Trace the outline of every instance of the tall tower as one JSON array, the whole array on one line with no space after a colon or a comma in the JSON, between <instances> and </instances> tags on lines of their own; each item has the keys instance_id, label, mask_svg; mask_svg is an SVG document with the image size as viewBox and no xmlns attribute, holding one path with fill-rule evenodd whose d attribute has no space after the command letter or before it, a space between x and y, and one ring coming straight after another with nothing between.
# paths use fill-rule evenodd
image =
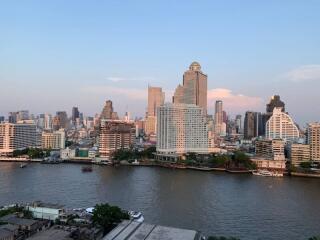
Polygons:
<instances>
[{"instance_id":1,"label":"tall tower","mask_svg":"<svg viewBox=\"0 0 320 240\"><path fill-rule=\"evenodd\" d=\"M179 85L176 89L173 98L173 103L177 103L194 104L198 106L203 108L205 115L207 112L207 75L202 73L200 64L197 62L193 62L183 76L183 86Z\"/></svg>"},{"instance_id":2,"label":"tall tower","mask_svg":"<svg viewBox=\"0 0 320 240\"><path fill-rule=\"evenodd\" d=\"M155 87L149 86L148 89L148 105L147 116L156 116L156 108L164 104L165 97L165 93L163 92L161 87Z\"/></svg>"},{"instance_id":3,"label":"tall tower","mask_svg":"<svg viewBox=\"0 0 320 240\"><path fill-rule=\"evenodd\" d=\"M221 100L217 100L215 104L215 118L214 116L215 124L215 133L220 136L223 131L223 104Z\"/></svg>"}]
</instances>

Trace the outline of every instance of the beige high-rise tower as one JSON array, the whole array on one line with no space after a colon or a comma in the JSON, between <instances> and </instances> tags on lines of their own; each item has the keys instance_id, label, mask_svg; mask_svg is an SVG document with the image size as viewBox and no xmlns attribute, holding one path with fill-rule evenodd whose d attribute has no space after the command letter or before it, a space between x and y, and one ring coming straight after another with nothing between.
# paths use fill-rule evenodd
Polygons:
<instances>
[{"instance_id":1,"label":"beige high-rise tower","mask_svg":"<svg viewBox=\"0 0 320 240\"><path fill-rule=\"evenodd\" d=\"M164 104L165 97L165 93L163 92L161 87L156 87L148 86L148 105L147 116L156 116L156 108Z\"/></svg>"},{"instance_id":2,"label":"beige high-rise tower","mask_svg":"<svg viewBox=\"0 0 320 240\"><path fill-rule=\"evenodd\" d=\"M146 119L145 126L145 133L148 135L157 133L156 132L156 115L157 107L158 107L164 104L165 96L165 94L160 87L153 87L149 86L148 89L148 106Z\"/></svg>"},{"instance_id":3,"label":"beige high-rise tower","mask_svg":"<svg viewBox=\"0 0 320 240\"><path fill-rule=\"evenodd\" d=\"M183 86L179 85L176 89L173 98L173 103L177 103L194 104L198 106L203 108L205 115L207 112L207 75L202 73L200 64L197 62L193 62L183 76Z\"/></svg>"}]
</instances>

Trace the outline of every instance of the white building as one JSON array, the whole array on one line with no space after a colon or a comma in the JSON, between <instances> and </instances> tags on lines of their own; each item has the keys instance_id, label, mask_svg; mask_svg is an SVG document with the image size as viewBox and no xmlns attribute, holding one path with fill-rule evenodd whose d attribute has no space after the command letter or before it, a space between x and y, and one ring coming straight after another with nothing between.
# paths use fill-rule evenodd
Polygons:
<instances>
[{"instance_id":1,"label":"white building","mask_svg":"<svg viewBox=\"0 0 320 240\"><path fill-rule=\"evenodd\" d=\"M8 155L12 154L14 150L24 149L28 147L35 147L37 144L37 137L36 126L33 120L26 120L25 121L21 121L15 124L6 122L4 123L0 123L0 155Z\"/></svg>"},{"instance_id":2,"label":"white building","mask_svg":"<svg viewBox=\"0 0 320 240\"><path fill-rule=\"evenodd\" d=\"M36 202L26 207L32 214L34 218L49 220L55 220L62 216L65 212L63 208L63 206L55 204L49 204L40 202Z\"/></svg>"},{"instance_id":3,"label":"white building","mask_svg":"<svg viewBox=\"0 0 320 240\"><path fill-rule=\"evenodd\" d=\"M63 160L67 160L73 158L77 157L76 156L76 151L75 149L71 149L67 148L65 149L61 149L60 152L60 158Z\"/></svg>"},{"instance_id":4,"label":"white building","mask_svg":"<svg viewBox=\"0 0 320 240\"><path fill-rule=\"evenodd\" d=\"M206 122L202 108L192 104L171 104L169 103L162 106L158 107L157 112L157 154L182 154L190 152L199 153L208 153L208 132Z\"/></svg>"},{"instance_id":5,"label":"white building","mask_svg":"<svg viewBox=\"0 0 320 240\"><path fill-rule=\"evenodd\" d=\"M269 120L267 121L266 126L266 138L271 139L282 139L286 141L294 141L298 139L299 137L299 131L296 125L290 116L286 113L282 112L282 108L276 108L278 107L274 108L273 113Z\"/></svg>"}]
</instances>

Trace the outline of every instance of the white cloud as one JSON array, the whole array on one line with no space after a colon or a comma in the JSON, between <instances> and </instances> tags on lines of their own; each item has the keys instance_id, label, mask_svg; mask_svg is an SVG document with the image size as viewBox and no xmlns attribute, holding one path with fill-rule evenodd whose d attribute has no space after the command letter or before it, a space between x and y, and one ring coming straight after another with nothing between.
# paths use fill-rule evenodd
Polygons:
<instances>
[{"instance_id":1,"label":"white cloud","mask_svg":"<svg viewBox=\"0 0 320 240\"><path fill-rule=\"evenodd\" d=\"M125 78L117 77L107 77L107 80L113 82L119 82L127 80Z\"/></svg>"},{"instance_id":2,"label":"white cloud","mask_svg":"<svg viewBox=\"0 0 320 240\"><path fill-rule=\"evenodd\" d=\"M249 110L260 110L263 105L263 99L259 97L246 96L242 94L238 94L231 92L233 91L229 89L219 88L215 88L217 89L212 89L208 90L208 102L209 108L213 109L216 100L222 100L223 102L224 108L227 112L228 113L240 113Z\"/></svg>"},{"instance_id":3,"label":"white cloud","mask_svg":"<svg viewBox=\"0 0 320 240\"><path fill-rule=\"evenodd\" d=\"M320 65L315 64L313 65L307 65L301 66L297 68L292 70L285 74L285 78L288 80L295 82L311 81L316 80L320 80Z\"/></svg>"},{"instance_id":4,"label":"white cloud","mask_svg":"<svg viewBox=\"0 0 320 240\"><path fill-rule=\"evenodd\" d=\"M113 97L128 98L134 100L147 100L147 91L144 89L125 88L121 87L105 86L87 86L89 87L81 88L82 92L85 92L91 94L104 95L109 98Z\"/></svg>"}]
</instances>

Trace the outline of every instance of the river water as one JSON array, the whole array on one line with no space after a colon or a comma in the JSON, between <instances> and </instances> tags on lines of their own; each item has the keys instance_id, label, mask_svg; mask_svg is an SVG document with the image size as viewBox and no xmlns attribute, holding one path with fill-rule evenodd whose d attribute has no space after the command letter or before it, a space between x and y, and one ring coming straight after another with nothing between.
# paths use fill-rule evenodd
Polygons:
<instances>
[{"instance_id":1,"label":"river water","mask_svg":"<svg viewBox=\"0 0 320 240\"><path fill-rule=\"evenodd\" d=\"M199 230L205 234L231 236L247 239L307 239L311 236L320 234L320 179L298 178L271 178L247 175L237 175L215 172L203 172L188 170L178 170L154 167L123 167L93 166L93 172L85 173L81 171L82 165L72 164L45 165L36 163L30 164L25 168L20 168L18 163L0 163L0 205L18 202L30 202L36 200L63 204L67 207L75 208L93 206L97 203L108 202L126 209L143 211L145 222Z\"/></svg>"}]
</instances>

